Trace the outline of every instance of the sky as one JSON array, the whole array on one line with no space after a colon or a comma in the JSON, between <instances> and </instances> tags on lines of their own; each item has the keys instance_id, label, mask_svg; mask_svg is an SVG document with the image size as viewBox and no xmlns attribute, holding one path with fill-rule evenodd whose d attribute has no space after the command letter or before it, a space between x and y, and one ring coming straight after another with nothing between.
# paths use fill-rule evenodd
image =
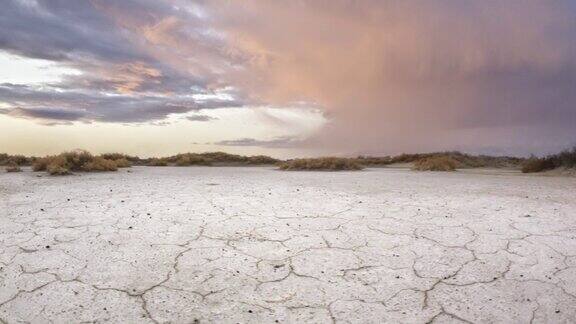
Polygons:
<instances>
[{"instance_id":1,"label":"sky","mask_svg":"<svg viewBox=\"0 0 576 324\"><path fill-rule=\"evenodd\" d=\"M522 155L551 153L576 145L576 0L482 0L305 0L283 1L255 0L84 0L4 0L0 12L0 152L41 155L82 148L98 153L117 151L144 156L168 155L183 152L222 151L241 154L265 154L280 157L334 155L351 156L361 154L378 155L458 149L469 153Z\"/></svg>"}]
</instances>

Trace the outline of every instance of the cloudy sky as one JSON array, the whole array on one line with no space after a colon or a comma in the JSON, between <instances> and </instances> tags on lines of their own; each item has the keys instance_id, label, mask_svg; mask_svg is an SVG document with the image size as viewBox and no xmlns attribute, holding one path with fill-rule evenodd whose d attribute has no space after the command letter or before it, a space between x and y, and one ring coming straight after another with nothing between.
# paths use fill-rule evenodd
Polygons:
<instances>
[{"instance_id":1,"label":"cloudy sky","mask_svg":"<svg viewBox=\"0 0 576 324\"><path fill-rule=\"evenodd\" d=\"M158 0L3 0L0 12L0 151L42 155L81 147L96 152L119 151L146 156L170 154L178 152L220 150L245 154L270 154L276 156L381 154L456 149L472 152L499 154L549 153L576 144L576 5L574 0L401 0L296 0L292 1Z\"/></svg>"}]
</instances>

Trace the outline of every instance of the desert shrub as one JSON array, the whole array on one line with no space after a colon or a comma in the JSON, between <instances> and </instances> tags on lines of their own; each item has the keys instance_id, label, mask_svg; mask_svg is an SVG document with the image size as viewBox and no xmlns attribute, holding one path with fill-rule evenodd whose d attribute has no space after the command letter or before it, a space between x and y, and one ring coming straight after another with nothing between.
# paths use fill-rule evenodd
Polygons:
<instances>
[{"instance_id":1,"label":"desert shrub","mask_svg":"<svg viewBox=\"0 0 576 324\"><path fill-rule=\"evenodd\" d=\"M388 156L379 157L369 156L358 156L356 159L358 163L359 163L365 166L381 166L388 165L392 163L392 159Z\"/></svg>"},{"instance_id":2,"label":"desert shrub","mask_svg":"<svg viewBox=\"0 0 576 324\"><path fill-rule=\"evenodd\" d=\"M529 173L540 172L560 168L576 168L576 147L572 148L572 149L563 151L557 154L549 155L545 157L538 158L533 156L525 161L522 167L522 173Z\"/></svg>"},{"instance_id":3,"label":"desert shrub","mask_svg":"<svg viewBox=\"0 0 576 324\"><path fill-rule=\"evenodd\" d=\"M54 175L66 175L71 173L69 168L65 157L61 155L58 156L48 157L44 159L46 159L46 169L45 169L49 174Z\"/></svg>"},{"instance_id":4,"label":"desert shrub","mask_svg":"<svg viewBox=\"0 0 576 324\"><path fill-rule=\"evenodd\" d=\"M458 161L450 157L442 156L438 156L434 157L429 157L420 159L415 162L413 168L414 170L423 171L453 171L457 168Z\"/></svg>"},{"instance_id":5,"label":"desert shrub","mask_svg":"<svg viewBox=\"0 0 576 324\"><path fill-rule=\"evenodd\" d=\"M124 158L120 158L120 159L111 160L116 164L117 168L128 168L132 166L132 164L128 159ZM109 160L108 158L107 160Z\"/></svg>"},{"instance_id":6,"label":"desert shrub","mask_svg":"<svg viewBox=\"0 0 576 324\"><path fill-rule=\"evenodd\" d=\"M131 167L133 165L145 164L146 161L142 159L137 156L133 156L121 153L106 153L98 155L108 160L118 161L119 160L125 160L129 162ZM123 161L119 163L124 163Z\"/></svg>"},{"instance_id":7,"label":"desert shrub","mask_svg":"<svg viewBox=\"0 0 576 324\"><path fill-rule=\"evenodd\" d=\"M278 166L282 170L324 170L329 171L352 170L360 170L364 167L354 159L345 158L329 157L324 157L322 158L296 159L283 162Z\"/></svg>"},{"instance_id":8,"label":"desert shrub","mask_svg":"<svg viewBox=\"0 0 576 324\"><path fill-rule=\"evenodd\" d=\"M247 158L247 163L250 164L254 165L269 164L275 164L279 162L279 160L268 156L262 155L257 155L255 156L251 156Z\"/></svg>"},{"instance_id":9,"label":"desert shrub","mask_svg":"<svg viewBox=\"0 0 576 324\"><path fill-rule=\"evenodd\" d=\"M50 157L46 157L42 158L36 159L32 165L33 172L34 171L36 172L41 171L47 171L48 164L50 163Z\"/></svg>"},{"instance_id":10,"label":"desert shrub","mask_svg":"<svg viewBox=\"0 0 576 324\"><path fill-rule=\"evenodd\" d=\"M96 158L92 154L86 151L80 150L76 150L78 151L66 152L59 155L64 161L64 165L71 171L83 171L86 169L85 166L88 163L94 160Z\"/></svg>"},{"instance_id":11,"label":"desert shrub","mask_svg":"<svg viewBox=\"0 0 576 324\"><path fill-rule=\"evenodd\" d=\"M225 163L241 162L245 162L249 159L245 156L231 154L223 152L205 152L207 153L202 153L197 155L201 156L207 160L212 162Z\"/></svg>"},{"instance_id":12,"label":"desert shrub","mask_svg":"<svg viewBox=\"0 0 576 324\"><path fill-rule=\"evenodd\" d=\"M148 166L168 166L168 162L166 159L162 158L153 158L148 162Z\"/></svg>"},{"instance_id":13,"label":"desert shrub","mask_svg":"<svg viewBox=\"0 0 576 324\"><path fill-rule=\"evenodd\" d=\"M211 160L203 156L194 154L185 154L181 156L180 156L178 160L174 163L178 166L182 166L203 165L211 165Z\"/></svg>"},{"instance_id":14,"label":"desert shrub","mask_svg":"<svg viewBox=\"0 0 576 324\"><path fill-rule=\"evenodd\" d=\"M99 156L96 157L95 157L90 161L86 162L82 167L82 171L89 172L98 172L113 171L117 171L118 168L116 162L112 160L108 160L103 158Z\"/></svg>"},{"instance_id":15,"label":"desert shrub","mask_svg":"<svg viewBox=\"0 0 576 324\"><path fill-rule=\"evenodd\" d=\"M576 147L575 147L570 150L566 150L561 152L555 156L555 163L556 167L575 168L576 168Z\"/></svg>"},{"instance_id":16,"label":"desert shrub","mask_svg":"<svg viewBox=\"0 0 576 324\"><path fill-rule=\"evenodd\" d=\"M8 164L5 169L7 173L8 172L21 172L22 170L18 164L14 163L10 164Z\"/></svg>"},{"instance_id":17,"label":"desert shrub","mask_svg":"<svg viewBox=\"0 0 576 324\"><path fill-rule=\"evenodd\" d=\"M116 162L112 160L106 159L101 156L94 156L90 153L86 151L72 151L53 156L49 156L35 160L33 164L33 171L46 171L53 175L62 175L69 174L73 172L93 172L116 171L118 167Z\"/></svg>"},{"instance_id":18,"label":"desert shrub","mask_svg":"<svg viewBox=\"0 0 576 324\"><path fill-rule=\"evenodd\" d=\"M454 160L456 163L456 168L478 168L482 167L499 168L518 168L524 161L524 159L515 157L503 156L472 155L456 151L449 151L445 152L439 152L416 154L403 154L390 158L390 163L412 163L429 158L448 158Z\"/></svg>"},{"instance_id":19,"label":"desert shrub","mask_svg":"<svg viewBox=\"0 0 576 324\"><path fill-rule=\"evenodd\" d=\"M0 156L0 165L6 165L4 166L14 165L14 164L18 166L30 165L32 161L35 158L28 157L21 155L10 155L5 153L1 153Z\"/></svg>"},{"instance_id":20,"label":"desert shrub","mask_svg":"<svg viewBox=\"0 0 576 324\"><path fill-rule=\"evenodd\" d=\"M531 173L554 169L554 164L551 159L541 158L532 157L525 162L522 167L522 172L525 173Z\"/></svg>"},{"instance_id":21,"label":"desert shrub","mask_svg":"<svg viewBox=\"0 0 576 324\"><path fill-rule=\"evenodd\" d=\"M104 153L99 155L101 157L108 160L114 160L125 159L129 160L131 157L125 154L119 153Z\"/></svg>"}]
</instances>

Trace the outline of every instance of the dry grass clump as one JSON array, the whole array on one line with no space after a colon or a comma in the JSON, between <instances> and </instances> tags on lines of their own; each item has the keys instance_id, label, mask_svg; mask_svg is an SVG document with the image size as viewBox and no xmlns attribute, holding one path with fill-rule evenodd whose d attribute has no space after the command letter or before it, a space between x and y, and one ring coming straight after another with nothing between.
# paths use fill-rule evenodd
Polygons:
<instances>
[{"instance_id":1,"label":"dry grass clump","mask_svg":"<svg viewBox=\"0 0 576 324\"><path fill-rule=\"evenodd\" d=\"M168 162L166 159L162 158L152 158L148 163L147 165L150 166L157 166L159 167L168 166Z\"/></svg>"},{"instance_id":2,"label":"dry grass clump","mask_svg":"<svg viewBox=\"0 0 576 324\"><path fill-rule=\"evenodd\" d=\"M551 170L555 168L553 161L551 159L543 158L539 158L533 157L529 159L523 164L522 169L521 169L523 173L531 173L540 172L548 170Z\"/></svg>"},{"instance_id":3,"label":"dry grass clump","mask_svg":"<svg viewBox=\"0 0 576 324\"><path fill-rule=\"evenodd\" d=\"M11 155L4 153L0 153L0 165L9 166L14 164L18 166L30 165L35 158L33 157L28 157L21 155Z\"/></svg>"},{"instance_id":4,"label":"dry grass clump","mask_svg":"<svg viewBox=\"0 0 576 324\"><path fill-rule=\"evenodd\" d=\"M413 169L420 171L454 171L458 165L458 161L450 157L444 156L437 156L435 157L429 157L418 160L414 163Z\"/></svg>"},{"instance_id":5,"label":"dry grass clump","mask_svg":"<svg viewBox=\"0 0 576 324\"><path fill-rule=\"evenodd\" d=\"M238 155L226 153L224 152L207 152L203 153L196 154L196 155L200 156L209 161L212 163L239 163L246 162L248 158L245 156Z\"/></svg>"},{"instance_id":6,"label":"dry grass clump","mask_svg":"<svg viewBox=\"0 0 576 324\"><path fill-rule=\"evenodd\" d=\"M49 156L38 159L33 163L33 171L46 171L52 175L65 175L74 172L93 172L116 171L118 166L116 161L107 159L101 156L95 156L88 152L79 150L81 151L76 151L68 152L53 156Z\"/></svg>"},{"instance_id":7,"label":"dry grass clump","mask_svg":"<svg viewBox=\"0 0 576 324\"><path fill-rule=\"evenodd\" d=\"M356 159L343 158L331 157L325 157L321 158L295 159L280 163L279 168L282 170L292 171L293 170L338 171L347 170L360 170L364 168Z\"/></svg>"},{"instance_id":8,"label":"dry grass clump","mask_svg":"<svg viewBox=\"0 0 576 324\"><path fill-rule=\"evenodd\" d=\"M393 163L391 157L387 156L378 157L372 156L358 156L356 159L359 163L365 166L383 166L388 165Z\"/></svg>"},{"instance_id":9,"label":"dry grass clump","mask_svg":"<svg viewBox=\"0 0 576 324\"><path fill-rule=\"evenodd\" d=\"M188 153L186 154L181 154L175 162L176 166L184 166L203 165L207 166L212 164L212 161L204 156L198 154Z\"/></svg>"},{"instance_id":10,"label":"dry grass clump","mask_svg":"<svg viewBox=\"0 0 576 324\"><path fill-rule=\"evenodd\" d=\"M271 165L275 164L279 162L279 160L271 157L269 156L261 155L258 155L254 156L249 156L247 162L247 164L254 165Z\"/></svg>"},{"instance_id":11,"label":"dry grass clump","mask_svg":"<svg viewBox=\"0 0 576 324\"><path fill-rule=\"evenodd\" d=\"M117 168L128 168L132 166L132 164L128 159L124 158L120 158L120 159L111 160L115 163Z\"/></svg>"},{"instance_id":12,"label":"dry grass clump","mask_svg":"<svg viewBox=\"0 0 576 324\"><path fill-rule=\"evenodd\" d=\"M230 166L275 164L280 161L271 157L262 155L254 156L246 156L231 154L223 152L206 152L204 153L184 153L172 156L164 159L170 164L173 164L177 166L192 166L196 165L211 166Z\"/></svg>"},{"instance_id":13,"label":"dry grass clump","mask_svg":"<svg viewBox=\"0 0 576 324\"><path fill-rule=\"evenodd\" d=\"M525 161L522 167L522 173L530 173L539 172L561 168L572 169L576 168L576 146L570 150L566 150L561 152L557 154L547 156L542 158L532 157Z\"/></svg>"},{"instance_id":14,"label":"dry grass clump","mask_svg":"<svg viewBox=\"0 0 576 324\"><path fill-rule=\"evenodd\" d=\"M43 159L44 161L34 165L33 168L35 171L46 171L52 175L66 175L71 174L70 167L67 163L67 159L62 154L58 156L48 157ZM41 168L41 166L45 166L47 167L43 170Z\"/></svg>"},{"instance_id":15,"label":"dry grass clump","mask_svg":"<svg viewBox=\"0 0 576 324\"><path fill-rule=\"evenodd\" d=\"M81 171L88 172L100 172L113 171L117 171L118 167L115 161L105 159L99 156L95 156L94 159L88 162L83 165Z\"/></svg>"},{"instance_id":16,"label":"dry grass clump","mask_svg":"<svg viewBox=\"0 0 576 324\"><path fill-rule=\"evenodd\" d=\"M5 169L6 172L21 172L22 170L19 165L15 163L10 163L12 164L8 164Z\"/></svg>"},{"instance_id":17,"label":"dry grass clump","mask_svg":"<svg viewBox=\"0 0 576 324\"><path fill-rule=\"evenodd\" d=\"M390 159L391 163L410 163L429 158L445 157L456 161L456 168L479 168L483 167L494 168L518 168L525 159L515 157L501 156L471 155L456 151L449 151L447 152L440 152L417 154L401 154Z\"/></svg>"}]
</instances>

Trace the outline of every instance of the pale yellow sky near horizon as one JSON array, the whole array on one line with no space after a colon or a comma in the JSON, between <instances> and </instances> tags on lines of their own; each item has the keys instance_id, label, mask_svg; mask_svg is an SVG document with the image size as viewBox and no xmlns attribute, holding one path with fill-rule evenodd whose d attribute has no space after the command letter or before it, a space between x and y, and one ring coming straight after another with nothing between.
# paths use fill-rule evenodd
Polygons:
<instances>
[{"instance_id":1,"label":"pale yellow sky near horizon","mask_svg":"<svg viewBox=\"0 0 576 324\"><path fill-rule=\"evenodd\" d=\"M171 155L176 153L189 152L223 151L248 155L266 154L278 157L289 157L299 154L320 154L301 150L245 146L233 146L217 145L213 143L225 140L235 140L241 138L252 138L262 140L270 140L286 136L299 136L311 134L325 122L321 114L300 109L258 108L223 108L204 111L199 113L216 119L208 121L190 121L184 118L195 114L174 115L156 124L147 123L129 124L95 122L88 124L78 122L68 125L42 125L36 121L0 115L0 153L6 153L42 156L77 149L84 149L95 153L118 152L137 155L142 157ZM270 117L278 120L281 124L267 122Z\"/></svg>"}]
</instances>

